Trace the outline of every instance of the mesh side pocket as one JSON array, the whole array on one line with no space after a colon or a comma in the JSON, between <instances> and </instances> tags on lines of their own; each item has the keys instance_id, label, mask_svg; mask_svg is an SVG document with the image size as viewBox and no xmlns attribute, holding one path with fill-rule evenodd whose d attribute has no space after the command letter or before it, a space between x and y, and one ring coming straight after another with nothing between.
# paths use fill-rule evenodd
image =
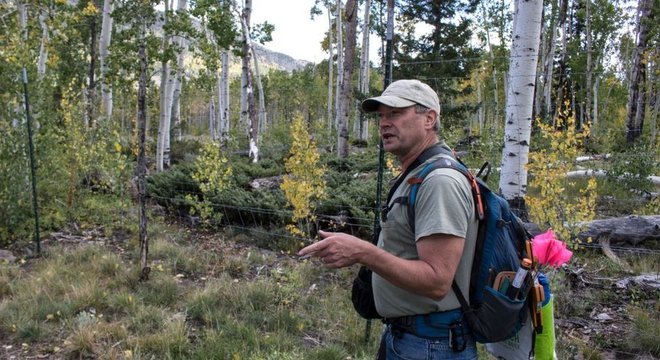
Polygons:
<instances>
[{"instance_id":1,"label":"mesh side pocket","mask_svg":"<svg viewBox=\"0 0 660 360\"><path fill-rule=\"evenodd\" d=\"M503 294L487 286L484 290L484 300L481 307L466 314L466 319L477 341L484 343L498 342L508 338L520 329L526 317L526 311L523 311L526 301L524 300L511 300Z\"/></svg>"}]
</instances>

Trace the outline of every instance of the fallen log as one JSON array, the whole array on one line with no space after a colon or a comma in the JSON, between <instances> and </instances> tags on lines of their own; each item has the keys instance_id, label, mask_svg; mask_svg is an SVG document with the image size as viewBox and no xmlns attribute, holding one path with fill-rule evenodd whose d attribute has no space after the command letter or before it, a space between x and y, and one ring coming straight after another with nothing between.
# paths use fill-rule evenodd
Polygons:
<instances>
[{"instance_id":1,"label":"fallen log","mask_svg":"<svg viewBox=\"0 0 660 360\"><path fill-rule=\"evenodd\" d=\"M567 178L586 177L600 177L602 178L607 176L607 172L605 170L597 169L581 169L579 170L570 171L566 173ZM651 175L646 178L656 186L660 186L660 176Z\"/></svg>"},{"instance_id":2,"label":"fallen log","mask_svg":"<svg viewBox=\"0 0 660 360\"><path fill-rule=\"evenodd\" d=\"M605 219L601 219L583 223L581 225L584 230L577 234L579 239L585 241L589 238L600 243L602 239L608 239L609 243L627 243L633 245L637 245L644 241L656 241L660 240L660 215L650 215L646 216L628 215L630 216Z\"/></svg>"},{"instance_id":3,"label":"fallen log","mask_svg":"<svg viewBox=\"0 0 660 360\"><path fill-rule=\"evenodd\" d=\"M576 157L576 162L584 162L600 160L606 160L610 158L612 154L598 154L594 155L590 155L580 156Z\"/></svg>"}]
</instances>

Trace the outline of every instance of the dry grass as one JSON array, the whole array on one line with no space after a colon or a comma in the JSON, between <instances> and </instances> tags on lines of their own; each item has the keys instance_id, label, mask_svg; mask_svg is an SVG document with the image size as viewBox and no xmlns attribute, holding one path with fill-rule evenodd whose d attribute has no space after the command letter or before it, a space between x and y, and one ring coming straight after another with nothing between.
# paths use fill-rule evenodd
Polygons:
<instances>
[{"instance_id":1,"label":"dry grass","mask_svg":"<svg viewBox=\"0 0 660 360\"><path fill-rule=\"evenodd\" d=\"M2 345L0 357L26 357L122 359L349 359L372 359L381 327L380 322L372 322L371 338L365 343L365 322L353 312L349 298L350 283L354 269L327 271L312 261L300 261L289 255L237 244L218 235L193 233L158 223L151 234L151 278L145 282L139 282L136 240L132 238L121 244L81 244L64 247L47 247L43 257L13 264L0 264L0 337ZM630 275L598 253L578 250L569 268L550 272L555 299L557 323L557 350L559 358L604 358L604 352L659 356L657 291L646 292L636 287L614 292L611 285L618 277ZM637 272L657 271L657 259L627 258ZM619 315L613 323L601 323L590 318L601 311ZM575 318L588 323L587 327L575 326Z\"/></svg>"}]
</instances>

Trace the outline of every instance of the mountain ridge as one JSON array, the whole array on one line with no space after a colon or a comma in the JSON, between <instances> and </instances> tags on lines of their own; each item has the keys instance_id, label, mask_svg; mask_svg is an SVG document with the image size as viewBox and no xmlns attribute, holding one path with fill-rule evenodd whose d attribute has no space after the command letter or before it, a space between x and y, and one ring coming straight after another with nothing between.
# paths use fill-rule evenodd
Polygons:
<instances>
[{"instance_id":1,"label":"mountain ridge","mask_svg":"<svg viewBox=\"0 0 660 360\"><path fill-rule=\"evenodd\" d=\"M296 59L289 55L271 50L259 44L253 44L254 52L261 67L262 66L266 69L272 69L283 70L289 72L296 70L300 70L312 62L304 60Z\"/></svg>"}]
</instances>

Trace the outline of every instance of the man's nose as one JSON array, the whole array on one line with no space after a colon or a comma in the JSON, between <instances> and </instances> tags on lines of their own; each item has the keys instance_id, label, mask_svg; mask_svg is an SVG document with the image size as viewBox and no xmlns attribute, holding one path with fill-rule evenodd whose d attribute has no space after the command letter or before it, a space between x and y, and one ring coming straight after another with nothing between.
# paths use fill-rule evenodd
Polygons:
<instances>
[{"instance_id":1,"label":"man's nose","mask_svg":"<svg viewBox=\"0 0 660 360\"><path fill-rule=\"evenodd\" d=\"M379 119L379 126L381 129L388 128L391 126L391 122L389 117L381 116Z\"/></svg>"}]
</instances>

